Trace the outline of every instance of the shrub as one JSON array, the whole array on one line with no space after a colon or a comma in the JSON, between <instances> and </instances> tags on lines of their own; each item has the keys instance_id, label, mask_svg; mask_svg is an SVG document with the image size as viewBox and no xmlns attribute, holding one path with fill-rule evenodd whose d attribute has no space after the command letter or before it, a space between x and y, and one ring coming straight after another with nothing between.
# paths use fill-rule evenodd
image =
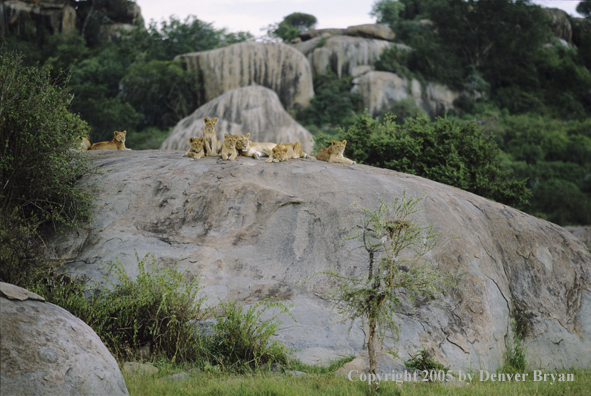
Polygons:
<instances>
[{"instance_id":1,"label":"shrub","mask_svg":"<svg viewBox=\"0 0 591 396\"><path fill-rule=\"evenodd\" d=\"M276 322L276 317L283 312L289 314L289 306L277 300L267 299L254 304L244 312L242 307L235 301L223 303L217 308L221 310L220 314L212 310L216 322L214 326L215 334L210 340L207 348L209 359L212 364L221 366L224 370L243 372L259 369L264 365L271 363L287 364L292 352L277 341L271 341L271 338L279 328L280 322ZM266 310L273 309L279 309L274 315L264 320Z\"/></svg>"},{"instance_id":2,"label":"shrub","mask_svg":"<svg viewBox=\"0 0 591 396\"><path fill-rule=\"evenodd\" d=\"M431 371L435 370L437 371L442 370L446 372L449 371L449 368L444 366L443 364L434 359L431 355L427 350L424 349L419 351L410 359L405 362L406 367L414 369L423 371L424 370Z\"/></svg>"},{"instance_id":3,"label":"shrub","mask_svg":"<svg viewBox=\"0 0 591 396\"><path fill-rule=\"evenodd\" d=\"M499 202L514 206L525 202L531 194L527 188L525 180L516 180L502 167L498 158L499 150L492 137L484 137L475 122L471 122L441 118L431 123L427 118L408 119L403 126L395 124L393 117L386 117L385 121L379 122L365 114L357 116L355 123L340 135L340 139L347 139L346 156L360 163L391 169L420 176L460 188Z\"/></svg>"},{"instance_id":4,"label":"shrub","mask_svg":"<svg viewBox=\"0 0 591 396\"><path fill-rule=\"evenodd\" d=\"M139 272L137 278L133 279L128 275L119 261L108 264L109 271L117 276L115 281L96 287L91 297L86 299L84 291L85 286L62 274L51 276L37 283L31 290L43 296L49 301L64 308L79 317L93 328L113 354L121 358L130 358L138 348L149 344L153 355L164 356L173 361L196 360L201 353L201 344L195 333L195 322L203 317L206 311L201 308L205 298L197 298L200 287L197 279L186 279L184 274L172 267L163 269L156 267L154 256L149 263L147 255L141 259L136 255Z\"/></svg>"}]
</instances>

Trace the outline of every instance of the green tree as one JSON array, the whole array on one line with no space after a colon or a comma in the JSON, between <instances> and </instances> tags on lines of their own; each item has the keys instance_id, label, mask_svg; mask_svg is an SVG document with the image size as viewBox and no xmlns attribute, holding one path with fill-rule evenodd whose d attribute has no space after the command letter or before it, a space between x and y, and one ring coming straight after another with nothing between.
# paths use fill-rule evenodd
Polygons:
<instances>
[{"instance_id":1,"label":"green tree","mask_svg":"<svg viewBox=\"0 0 591 396\"><path fill-rule=\"evenodd\" d=\"M456 287L449 276L435 269L432 263L424 256L436 247L436 238L440 235L433 232L433 225L422 225L414 218L424 197L409 198L404 191L402 196L389 203L382 197L376 210L359 207L363 215L358 226L360 230L345 240L361 240L361 246L368 254L367 266L363 266L363 275L359 277L341 274L332 270L324 270L319 273L329 276L336 284L327 294L328 298L337 303L338 312L352 325L355 320L359 319L369 327L366 343L368 350L370 367L369 374L375 382L377 365L376 352L376 341L390 339L396 341L399 328L394 319L403 298L402 293L413 303L416 297L441 298L445 289ZM373 386L375 391L376 382Z\"/></svg>"},{"instance_id":2,"label":"green tree","mask_svg":"<svg viewBox=\"0 0 591 396\"><path fill-rule=\"evenodd\" d=\"M198 78L195 71L187 71L183 63L179 61L162 61L155 60L148 62L137 62L127 69L126 75L121 81L124 100L133 106L133 108L144 116L139 127L156 126L162 129L166 129L192 113L199 106L198 89Z\"/></svg>"},{"instance_id":3,"label":"green tree","mask_svg":"<svg viewBox=\"0 0 591 396\"><path fill-rule=\"evenodd\" d=\"M303 13L295 12L284 17L283 21L277 24L272 24L267 27L268 36L279 38L286 43L290 42L298 36L300 32L310 30L314 28L318 20L312 15Z\"/></svg>"},{"instance_id":4,"label":"green tree","mask_svg":"<svg viewBox=\"0 0 591 396\"><path fill-rule=\"evenodd\" d=\"M427 118L408 119L401 127L391 117L379 122L364 114L358 116L354 124L340 134L338 138L347 140L345 156L361 163L395 170L420 176L460 188L499 202L514 206L525 203L530 195L525 180L516 180L502 167L498 158L499 150L492 136L485 138L475 122L470 122L441 118L431 123Z\"/></svg>"},{"instance_id":5,"label":"green tree","mask_svg":"<svg viewBox=\"0 0 591 396\"><path fill-rule=\"evenodd\" d=\"M63 87L63 82L57 83L52 79L48 68L24 67L21 55L9 51L4 47L0 47L0 275L2 281L24 285L34 277L43 261L40 248L42 241L39 237L39 227L64 224L75 226L88 218L92 198L75 182L90 170L83 154L75 149L80 137L88 135L88 128L85 122L69 111L71 93Z\"/></svg>"},{"instance_id":6,"label":"green tree","mask_svg":"<svg viewBox=\"0 0 591 396\"><path fill-rule=\"evenodd\" d=\"M587 18L591 19L591 0L584 0L580 1L576 8L576 11L580 14Z\"/></svg>"},{"instance_id":7,"label":"green tree","mask_svg":"<svg viewBox=\"0 0 591 396\"><path fill-rule=\"evenodd\" d=\"M402 2L397 0L378 0L372 5L372 9L369 15L377 18L376 23L381 24L387 25L394 29L396 26L400 18L400 14L404 11L406 5Z\"/></svg>"}]
</instances>

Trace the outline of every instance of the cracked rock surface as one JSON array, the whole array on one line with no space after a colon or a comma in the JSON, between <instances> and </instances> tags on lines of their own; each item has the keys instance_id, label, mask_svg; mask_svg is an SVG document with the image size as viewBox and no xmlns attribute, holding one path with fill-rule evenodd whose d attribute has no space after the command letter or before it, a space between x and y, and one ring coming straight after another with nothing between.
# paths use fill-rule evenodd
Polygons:
<instances>
[{"instance_id":1,"label":"cracked rock surface","mask_svg":"<svg viewBox=\"0 0 591 396\"><path fill-rule=\"evenodd\" d=\"M361 165L331 164L313 159L273 163L241 157L234 161L223 161L214 156L196 160L181 157L183 151L88 151L103 174L90 176L100 181L94 193L97 207L91 223L79 230L53 237L51 255L65 260L71 272L98 281L108 274L101 264L118 258L130 274L137 274L136 255L154 254L159 265L174 265L192 275L200 274L203 290L215 305L218 298L251 304L267 297L278 297L294 303L292 311L297 323L286 316L276 339L297 350L296 356L308 363L321 362L352 353L357 355L363 348L363 332L356 324L348 336L348 323L340 323L332 305L321 297L329 285L322 277L299 283L321 269L331 268L347 274L363 274L367 259L357 241L340 241L354 230L359 214L350 207L355 202L367 208L375 208L379 201L376 193L391 201L405 190L409 197L427 196L416 219L422 224L432 223L443 234L439 248L428 257L443 271L457 276L461 290L448 295L443 303L419 301L413 311L406 303L398 316L400 327L399 356L404 360L424 347L440 361L455 370L468 368L493 370L501 365L510 335L510 308L527 320L527 359L532 368L588 367L591 363L591 255L582 242L561 227L459 189L403 173Z\"/></svg>"},{"instance_id":2,"label":"cracked rock surface","mask_svg":"<svg viewBox=\"0 0 591 396\"><path fill-rule=\"evenodd\" d=\"M0 384L0 395L12 396L25 395L129 395L117 362L95 332L84 322L62 308L44 301L42 297L16 286L0 282Z\"/></svg>"}]
</instances>

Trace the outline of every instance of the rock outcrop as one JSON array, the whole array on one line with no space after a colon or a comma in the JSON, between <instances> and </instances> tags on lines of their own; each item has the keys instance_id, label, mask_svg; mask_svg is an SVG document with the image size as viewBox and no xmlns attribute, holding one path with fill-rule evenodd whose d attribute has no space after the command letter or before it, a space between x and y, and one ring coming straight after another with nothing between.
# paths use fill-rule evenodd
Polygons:
<instances>
[{"instance_id":1,"label":"rock outcrop","mask_svg":"<svg viewBox=\"0 0 591 396\"><path fill-rule=\"evenodd\" d=\"M129 395L117 362L95 332L84 322L60 307L44 301L42 297L16 286L0 282L0 358L0 396L31 395Z\"/></svg>"},{"instance_id":2,"label":"rock outcrop","mask_svg":"<svg viewBox=\"0 0 591 396\"><path fill-rule=\"evenodd\" d=\"M395 102L405 99L413 99L417 105L426 111L432 117L441 115L448 111L454 110L454 101L459 98L460 94L456 92L451 91L441 84L430 83L423 89L419 81L415 79L411 81L400 77L395 73L373 71L362 75L353 81L354 86L352 92L360 94L362 99L363 107L368 109L369 114L375 117L382 111L387 110Z\"/></svg>"},{"instance_id":3,"label":"rock outcrop","mask_svg":"<svg viewBox=\"0 0 591 396\"><path fill-rule=\"evenodd\" d=\"M280 297L293 303L294 322L286 316L276 339L300 351L296 354L308 364L362 351L364 335L356 324L348 337L348 325L334 314L334 306L321 297L329 283L322 276L300 284L317 271L328 268L363 277L367 259L357 241L340 241L355 230L360 215L350 207L355 202L367 208L377 207L379 194L389 201L405 192L410 197L427 196L416 219L422 224L432 223L443 235L439 247L429 257L443 272L456 275L461 289L448 295L443 303L419 302L413 316L406 310L396 318L400 326L399 356L405 361L409 355L424 347L440 361L454 369L495 369L501 365L511 331L510 312L518 312L527 322L527 357L530 368L589 367L591 360L591 256L584 244L562 227L461 190L415 176L362 165L331 164L313 159L271 164L243 157L231 162L212 157L195 160L181 157L182 151L99 151L87 153L102 174L87 177L100 182L94 190L96 209L92 220L85 228L56 235L47 253L64 260L73 275L84 275L100 282L105 272L101 264L118 258L131 276L138 273L134 249L141 256L152 252L160 265L172 266L200 277L204 292L217 304L217 298L251 304L265 297Z\"/></svg>"},{"instance_id":4,"label":"rock outcrop","mask_svg":"<svg viewBox=\"0 0 591 396\"><path fill-rule=\"evenodd\" d=\"M23 32L27 29L31 29L36 30L37 26L44 26L51 33L67 33L76 30L76 10L71 6L67 0L51 0L42 2L31 0L8 0L0 2L0 34L3 35L9 32Z\"/></svg>"},{"instance_id":5,"label":"rock outcrop","mask_svg":"<svg viewBox=\"0 0 591 396\"><path fill-rule=\"evenodd\" d=\"M293 47L304 54L309 61L314 75L321 75L326 74L328 67L340 77L351 75L356 75L356 69L362 66L373 66L380 56L383 51L393 46L398 46L402 51L410 48L402 44L395 44L385 40L346 36L332 36L327 33L324 35L293 45Z\"/></svg>"},{"instance_id":6,"label":"rock outcrop","mask_svg":"<svg viewBox=\"0 0 591 396\"><path fill-rule=\"evenodd\" d=\"M346 29L334 28L320 29L304 31L299 34L298 37L301 41L306 41L318 37L324 36L327 34L331 36L336 35L345 35L359 37L392 41L395 37L395 33L387 26L378 24L365 24L361 25L350 26Z\"/></svg>"},{"instance_id":7,"label":"rock outcrop","mask_svg":"<svg viewBox=\"0 0 591 396\"><path fill-rule=\"evenodd\" d=\"M126 12L119 13L115 19L108 18L106 9L95 9L92 2L75 2L68 0L7 0L0 3L0 34L23 32L27 30L35 30L42 25L50 34L63 33L69 33L77 30L82 31L85 18L93 13L102 13L100 30L102 38L111 40L120 38L120 30L129 30L144 25L141 9L136 3L129 2Z\"/></svg>"},{"instance_id":8,"label":"rock outcrop","mask_svg":"<svg viewBox=\"0 0 591 396\"><path fill-rule=\"evenodd\" d=\"M260 85L268 88L276 92L284 107L289 110L297 106L306 107L314 94L312 80L312 75L309 64L301 53L287 45L279 43L268 43L244 42L218 49L202 52L179 55L174 59L181 59L185 61L189 69L200 73L204 100L207 102L231 90L252 85Z\"/></svg>"},{"instance_id":9,"label":"rock outcrop","mask_svg":"<svg viewBox=\"0 0 591 396\"><path fill-rule=\"evenodd\" d=\"M197 109L193 114L180 121L162 144L161 149L174 150L189 150L189 137L202 137L204 125L204 117L218 117L216 129L218 139L223 140L224 134L242 134L251 133L251 141L262 142L301 142L305 152L309 152L313 145L312 135L305 129L292 119L282 106L276 93L269 89L259 86L250 86L228 92Z\"/></svg>"},{"instance_id":10,"label":"rock outcrop","mask_svg":"<svg viewBox=\"0 0 591 396\"><path fill-rule=\"evenodd\" d=\"M568 44L572 44L572 35L573 33L571 24L569 20L569 15L563 10L556 8L544 8L550 20L550 27L554 36Z\"/></svg>"}]
</instances>

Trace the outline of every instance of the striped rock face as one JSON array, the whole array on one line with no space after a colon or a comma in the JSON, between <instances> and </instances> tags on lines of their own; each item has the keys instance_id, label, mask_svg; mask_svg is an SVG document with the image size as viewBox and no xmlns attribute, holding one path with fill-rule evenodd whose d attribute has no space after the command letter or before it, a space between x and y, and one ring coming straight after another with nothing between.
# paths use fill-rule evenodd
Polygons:
<instances>
[{"instance_id":1,"label":"striped rock face","mask_svg":"<svg viewBox=\"0 0 591 396\"><path fill-rule=\"evenodd\" d=\"M442 234L439 246L426 257L442 271L456 276L461 290L448 294L442 303L419 299L414 306L404 301L395 320L400 326L398 353L403 359L423 348L452 369L496 370L502 363L511 330L510 311L518 312L527 324L526 356L529 364L539 369L589 367L591 358L591 255L583 243L565 229L517 210L452 187L411 175L363 165L334 164L314 159L297 159L271 164L248 157L239 157L234 161L221 161L216 156L192 160L182 156L183 151L88 152L102 173L88 177L101 182L94 190L97 211L85 229L55 235L47 254L65 261L70 272L101 282L104 272L102 264L118 258L131 276L138 273L134 249L140 257L153 252L158 263L200 276L201 283L212 304L235 299L246 306L268 297L279 297L294 304L292 311L297 323L286 316L275 338L298 351L297 356L307 363L324 362L339 356L359 353L363 348L363 330L354 322L351 334L335 313L334 306L321 297L331 284L322 276L300 283L322 269L333 269L349 276L367 276L368 256L356 240L341 241L356 230L360 214L350 206L354 203L373 209L380 203L376 193L390 201L404 193L413 198L427 194L415 219L421 225L433 224Z\"/></svg>"}]
</instances>

